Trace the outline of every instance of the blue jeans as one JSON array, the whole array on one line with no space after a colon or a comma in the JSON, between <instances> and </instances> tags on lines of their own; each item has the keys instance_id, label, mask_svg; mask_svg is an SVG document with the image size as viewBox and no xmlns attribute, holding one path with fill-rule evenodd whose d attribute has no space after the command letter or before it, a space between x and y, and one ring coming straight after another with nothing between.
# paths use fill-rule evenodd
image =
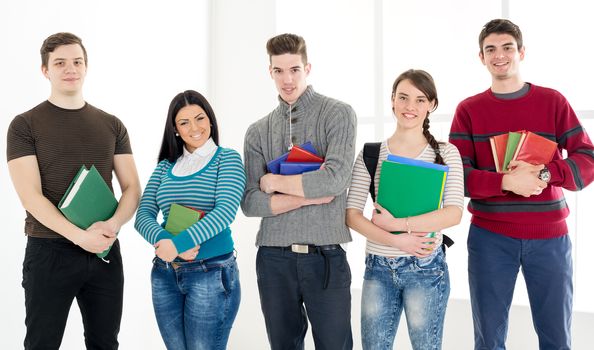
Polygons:
<instances>
[{"instance_id":1,"label":"blue jeans","mask_svg":"<svg viewBox=\"0 0 594 350\"><path fill-rule=\"evenodd\" d=\"M508 326L508 318L518 271L521 267L525 279L533 321L539 340L539 349L571 349L571 319L573 290L572 275L571 242L567 235L552 239L532 240L517 239L505 236L471 225L468 238L468 271L474 327L475 349L504 349Z\"/></svg>"},{"instance_id":2,"label":"blue jeans","mask_svg":"<svg viewBox=\"0 0 594 350\"><path fill-rule=\"evenodd\" d=\"M351 296L350 292L351 274L345 251L338 246L337 249L301 254L279 247L260 247L257 254L256 265L260 300L271 350L291 350L304 349L304 338L307 332L308 318L311 325L316 350L350 350L353 346L351 326ZM252 349L247 344L245 349Z\"/></svg>"},{"instance_id":3,"label":"blue jeans","mask_svg":"<svg viewBox=\"0 0 594 350\"><path fill-rule=\"evenodd\" d=\"M239 307L240 297L240 290L239 273L233 252L224 255L203 260L167 263L155 257L151 276L153 304L156 317L160 332L167 348L171 350L190 350L206 349L210 350L225 349L231 329Z\"/></svg>"},{"instance_id":4,"label":"blue jeans","mask_svg":"<svg viewBox=\"0 0 594 350\"><path fill-rule=\"evenodd\" d=\"M418 350L441 349L445 313L450 290L449 273L442 249L438 249L431 256L421 259L414 257L401 257L391 258L369 254L366 258L366 267L362 292L361 327L363 349L392 349L401 314L405 311L410 340L413 348Z\"/></svg>"}]
</instances>

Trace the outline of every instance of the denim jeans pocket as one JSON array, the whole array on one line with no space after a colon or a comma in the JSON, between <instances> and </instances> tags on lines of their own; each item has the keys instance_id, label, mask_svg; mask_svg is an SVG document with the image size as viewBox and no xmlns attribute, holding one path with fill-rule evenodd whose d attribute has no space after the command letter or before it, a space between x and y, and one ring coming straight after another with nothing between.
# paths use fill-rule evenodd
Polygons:
<instances>
[{"instance_id":1,"label":"denim jeans pocket","mask_svg":"<svg viewBox=\"0 0 594 350\"><path fill-rule=\"evenodd\" d=\"M441 249L438 249L435 253L429 256L424 258L420 258L416 259L415 264L416 269L427 274L431 274L440 275L444 273L446 266L443 253Z\"/></svg>"},{"instance_id":2,"label":"denim jeans pocket","mask_svg":"<svg viewBox=\"0 0 594 350\"><path fill-rule=\"evenodd\" d=\"M289 257L272 250L264 248L259 248L256 257L256 273L258 286L262 287L283 285L283 283L278 277L290 273L289 270L292 265L292 259Z\"/></svg>"},{"instance_id":3,"label":"denim jeans pocket","mask_svg":"<svg viewBox=\"0 0 594 350\"><path fill-rule=\"evenodd\" d=\"M239 271L236 262L232 262L234 263L222 267L220 271L220 279L222 287L226 294L230 294L236 289L239 282Z\"/></svg>"},{"instance_id":4,"label":"denim jeans pocket","mask_svg":"<svg viewBox=\"0 0 594 350\"><path fill-rule=\"evenodd\" d=\"M329 273L328 280L328 284L327 288L331 289L338 288L350 288L351 281L352 279L350 267L347 260L346 256L346 252L341 248L336 250L328 251L324 252L328 260L329 268L328 266Z\"/></svg>"}]
</instances>

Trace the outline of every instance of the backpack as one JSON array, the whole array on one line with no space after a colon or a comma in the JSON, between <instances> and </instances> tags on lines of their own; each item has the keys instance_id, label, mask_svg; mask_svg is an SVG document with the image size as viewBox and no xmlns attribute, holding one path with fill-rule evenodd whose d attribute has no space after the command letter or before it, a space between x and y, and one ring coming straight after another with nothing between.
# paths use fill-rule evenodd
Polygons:
<instances>
[{"instance_id":1,"label":"backpack","mask_svg":"<svg viewBox=\"0 0 594 350\"><path fill-rule=\"evenodd\" d=\"M369 192L371 196L373 201L375 202L375 175L380 153L381 142L375 142L373 143L365 143L363 150L363 160L371 179L370 183ZM443 243L442 248L445 254L446 247L449 247L455 243L451 238L444 234L443 235Z\"/></svg>"}]
</instances>

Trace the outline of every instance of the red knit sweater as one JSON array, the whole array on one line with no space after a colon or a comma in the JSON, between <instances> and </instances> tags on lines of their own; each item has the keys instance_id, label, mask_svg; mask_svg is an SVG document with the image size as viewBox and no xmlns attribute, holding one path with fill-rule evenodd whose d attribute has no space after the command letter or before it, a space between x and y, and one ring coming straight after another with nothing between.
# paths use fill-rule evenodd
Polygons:
<instances>
[{"instance_id":1,"label":"red knit sweater","mask_svg":"<svg viewBox=\"0 0 594 350\"><path fill-rule=\"evenodd\" d=\"M574 191L580 190L594 180L594 146L567 100L558 92L552 89L531 85L527 94L517 99L505 100L496 98L490 89L464 100L458 105L451 128L450 142L458 147L464 164L465 176L465 195L471 199L468 207L472 215L472 223L487 230L520 239L544 239L566 235L568 230L565 220L570 213L561 188ZM560 145L551 163L547 164L552 176L548 187L539 195L526 198L501 189L503 174L496 173L489 140L490 136L517 130L528 130L555 141ZM564 148L567 152L567 158L563 160L561 152Z\"/></svg>"}]
</instances>

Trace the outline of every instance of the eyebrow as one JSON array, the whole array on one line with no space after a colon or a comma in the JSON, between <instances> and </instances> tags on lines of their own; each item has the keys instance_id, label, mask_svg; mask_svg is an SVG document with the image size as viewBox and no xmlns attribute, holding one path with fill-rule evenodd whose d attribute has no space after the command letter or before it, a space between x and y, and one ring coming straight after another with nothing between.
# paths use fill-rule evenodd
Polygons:
<instances>
[{"instance_id":1,"label":"eyebrow","mask_svg":"<svg viewBox=\"0 0 594 350\"><path fill-rule=\"evenodd\" d=\"M405 93L401 92L400 91L397 95L408 97L409 97L409 95ZM422 98L426 99L428 98L424 95L419 95L415 97L418 98Z\"/></svg>"},{"instance_id":2,"label":"eyebrow","mask_svg":"<svg viewBox=\"0 0 594 350\"><path fill-rule=\"evenodd\" d=\"M513 42L510 42L506 43L500 46L503 47L510 46L514 46L514 43ZM493 45L488 45L483 48L485 49L494 48L497 46Z\"/></svg>"},{"instance_id":3,"label":"eyebrow","mask_svg":"<svg viewBox=\"0 0 594 350\"><path fill-rule=\"evenodd\" d=\"M53 61L54 62L59 61L63 61L67 60L67 58L63 58L59 57L58 58L54 58ZM82 60L85 58L81 57L77 57L72 60Z\"/></svg>"},{"instance_id":4,"label":"eyebrow","mask_svg":"<svg viewBox=\"0 0 594 350\"><path fill-rule=\"evenodd\" d=\"M202 115L206 116L206 113L205 112L201 112L199 113L192 118L195 118L199 116ZM193 117L188 117L190 118L184 118L176 119L175 123L176 122L184 120L188 120Z\"/></svg>"},{"instance_id":5,"label":"eyebrow","mask_svg":"<svg viewBox=\"0 0 594 350\"><path fill-rule=\"evenodd\" d=\"M288 68L289 70L294 69L301 69L301 66L299 65L295 65L297 66L293 66ZM273 66L272 69L275 70L284 70L281 67Z\"/></svg>"}]
</instances>

